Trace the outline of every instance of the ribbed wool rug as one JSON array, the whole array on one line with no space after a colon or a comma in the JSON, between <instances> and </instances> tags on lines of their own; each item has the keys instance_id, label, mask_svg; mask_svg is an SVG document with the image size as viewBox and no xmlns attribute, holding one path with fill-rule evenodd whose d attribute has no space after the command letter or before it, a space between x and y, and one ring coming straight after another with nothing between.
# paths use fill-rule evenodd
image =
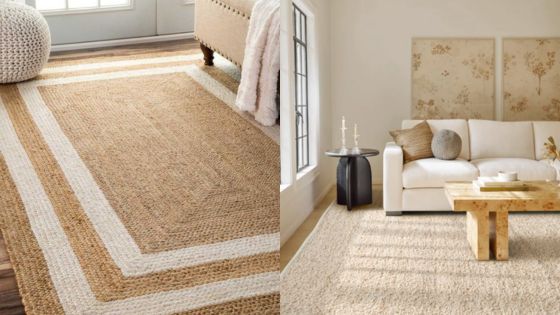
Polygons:
<instances>
[{"instance_id":1,"label":"ribbed wool rug","mask_svg":"<svg viewBox=\"0 0 560 315\"><path fill-rule=\"evenodd\" d=\"M386 217L379 204L349 212L343 206L331 205L303 246L282 273L281 314L560 314L560 213L518 213L510 215L510 259L506 261L476 261L467 244L465 226L465 216L461 214L408 214L398 217Z\"/></svg>"},{"instance_id":2,"label":"ribbed wool rug","mask_svg":"<svg viewBox=\"0 0 560 315\"><path fill-rule=\"evenodd\" d=\"M278 131L260 127L250 118L233 110L239 71L219 57L215 67L204 67L199 50L51 62L38 79L14 85L0 86L0 222L27 314L81 314L264 313L279 313L279 146L271 136Z\"/></svg>"}]
</instances>

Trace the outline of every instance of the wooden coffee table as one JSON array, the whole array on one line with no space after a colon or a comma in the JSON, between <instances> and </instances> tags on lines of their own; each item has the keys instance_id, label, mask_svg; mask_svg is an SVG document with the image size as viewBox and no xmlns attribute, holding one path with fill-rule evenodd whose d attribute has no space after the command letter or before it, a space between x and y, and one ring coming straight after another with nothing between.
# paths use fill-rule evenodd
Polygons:
<instances>
[{"instance_id":1,"label":"wooden coffee table","mask_svg":"<svg viewBox=\"0 0 560 315\"><path fill-rule=\"evenodd\" d=\"M547 182L526 182L529 186L529 191L517 191L479 192L473 188L472 182L447 182L444 187L446 195L452 206L453 211L466 212L467 239L477 260L490 260L489 253L491 249L497 261L509 259L508 236L508 212L547 211L560 211L560 191L559 182L555 181Z\"/></svg>"}]
</instances>

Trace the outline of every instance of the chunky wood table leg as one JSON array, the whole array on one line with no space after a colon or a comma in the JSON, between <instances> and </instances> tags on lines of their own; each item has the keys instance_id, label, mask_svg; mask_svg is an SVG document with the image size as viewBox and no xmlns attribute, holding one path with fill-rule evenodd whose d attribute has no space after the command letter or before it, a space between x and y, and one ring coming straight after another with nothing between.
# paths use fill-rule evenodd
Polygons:
<instances>
[{"instance_id":1,"label":"chunky wood table leg","mask_svg":"<svg viewBox=\"0 0 560 315\"><path fill-rule=\"evenodd\" d=\"M467 239L474 254L477 260L489 260L489 215L488 211L468 211L466 217Z\"/></svg>"},{"instance_id":2,"label":"chunky wood table leg","mask_svg":"<svg viewBox=\"0 0 560 315\"><path fill-rule=\"evenodd\" d=\"M490 243L490 247L495 256L496 260L508 260L509 256L509 251L508 220L508 211L500 211L498 212L490 212L489 215Z\"/></svg>"}]
</instances>

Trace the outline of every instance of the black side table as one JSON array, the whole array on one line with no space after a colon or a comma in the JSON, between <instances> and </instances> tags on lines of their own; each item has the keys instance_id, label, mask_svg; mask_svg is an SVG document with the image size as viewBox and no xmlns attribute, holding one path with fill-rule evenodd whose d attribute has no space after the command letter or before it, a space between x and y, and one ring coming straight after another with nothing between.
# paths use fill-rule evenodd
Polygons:
<instances>
[{"instance_id":1,"label":"black side table","mask_svg":"<svg viewBox=\"0 0 560 315\"><path fill-rule=\"evenodd\" d=\"M337 203L343 205L347 205L347 209L351 210L353 206L368 204L372 203L372 183L371 168L369 162L366 157L375 156L379 154L379 150L371 149L361 148L357 150L353 149L340 150L342 149L336 149L325 152L326 156L336 157L340 158L337 168Z\"/></svg>"}]
</instances>

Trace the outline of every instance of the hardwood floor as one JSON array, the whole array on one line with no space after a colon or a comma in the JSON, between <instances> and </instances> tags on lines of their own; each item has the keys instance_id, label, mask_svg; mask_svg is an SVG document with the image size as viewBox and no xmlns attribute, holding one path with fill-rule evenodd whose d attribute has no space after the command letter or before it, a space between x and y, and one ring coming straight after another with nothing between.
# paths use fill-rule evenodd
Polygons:
<instances>
[{"instance_id":1,"label":"hardwood floor","mask_svg":"<svg viewBox=\"0 0 560 315\"><path fill-rule=\"evenodd\" d=\"M50 60L53 61L83 59L83 58L98 57L123 56L136 54L140 54L144 52L169 52L192 49L200 49L199 42L193 39L186 39L184 40L179 40L173 41L131 45L112 47L89 49L73 51L55 52L51 53Z\"/></svg>"},{"instance_id":2,"label":"hardwood floor","mask_svg":"<svg viewBox=\"0 0 560 315\"><path fill-rule=\"evenodd\" d=\"M59 61L80 59L92 57L99 57L122 56L137 54L145 52L169 52L199 48L199 42L193 39L133 45L115 47L90 49L84 50L52 53L50 59ZM9 259L3 237L0 232L0 315L8 315L25 314L24 308L22 304L17 285L14 272Z\"/></svg>"},{"instance_id":3,"label":"hardwood floor","mask_svg":"<svg viewBox=\"0 0 560 315\"><path fill-rule=\"evenodd\" d=\"M3 237L0 232L0 314L6 315L25 314L19 293L15 277L6 249Z\"/></svg>"},{"instance_id":4,"label":"hardwood floor","mask_svg":"<svg viewBox=\"0 0 560 315\"><path fill-rule=\"evenodd\" d=\"M282 271L297 252L311 232L312 232L319 220L326 210L336 198L336 186L333 186L324 198L319 203L304 222L284 244L280 250L280 267Z\"/></svg>"},{"instance_id":5,"label":"hardwood floor","mask_svg":"<svg viewBox=\"0 0 560 315\"><path fill-rule=\"evenodd\" d=\"M333 202L336 202L336 186L334 186L317 206L304 222L285 243L281 248L280 253L280 265L282 271L297 252L314 229L321 217ZM374 206L382 206L382 198L376 198L375 191L381 197L382 186L378 184L373 184L374 194Z\"/></svg>"}]
</instances>

